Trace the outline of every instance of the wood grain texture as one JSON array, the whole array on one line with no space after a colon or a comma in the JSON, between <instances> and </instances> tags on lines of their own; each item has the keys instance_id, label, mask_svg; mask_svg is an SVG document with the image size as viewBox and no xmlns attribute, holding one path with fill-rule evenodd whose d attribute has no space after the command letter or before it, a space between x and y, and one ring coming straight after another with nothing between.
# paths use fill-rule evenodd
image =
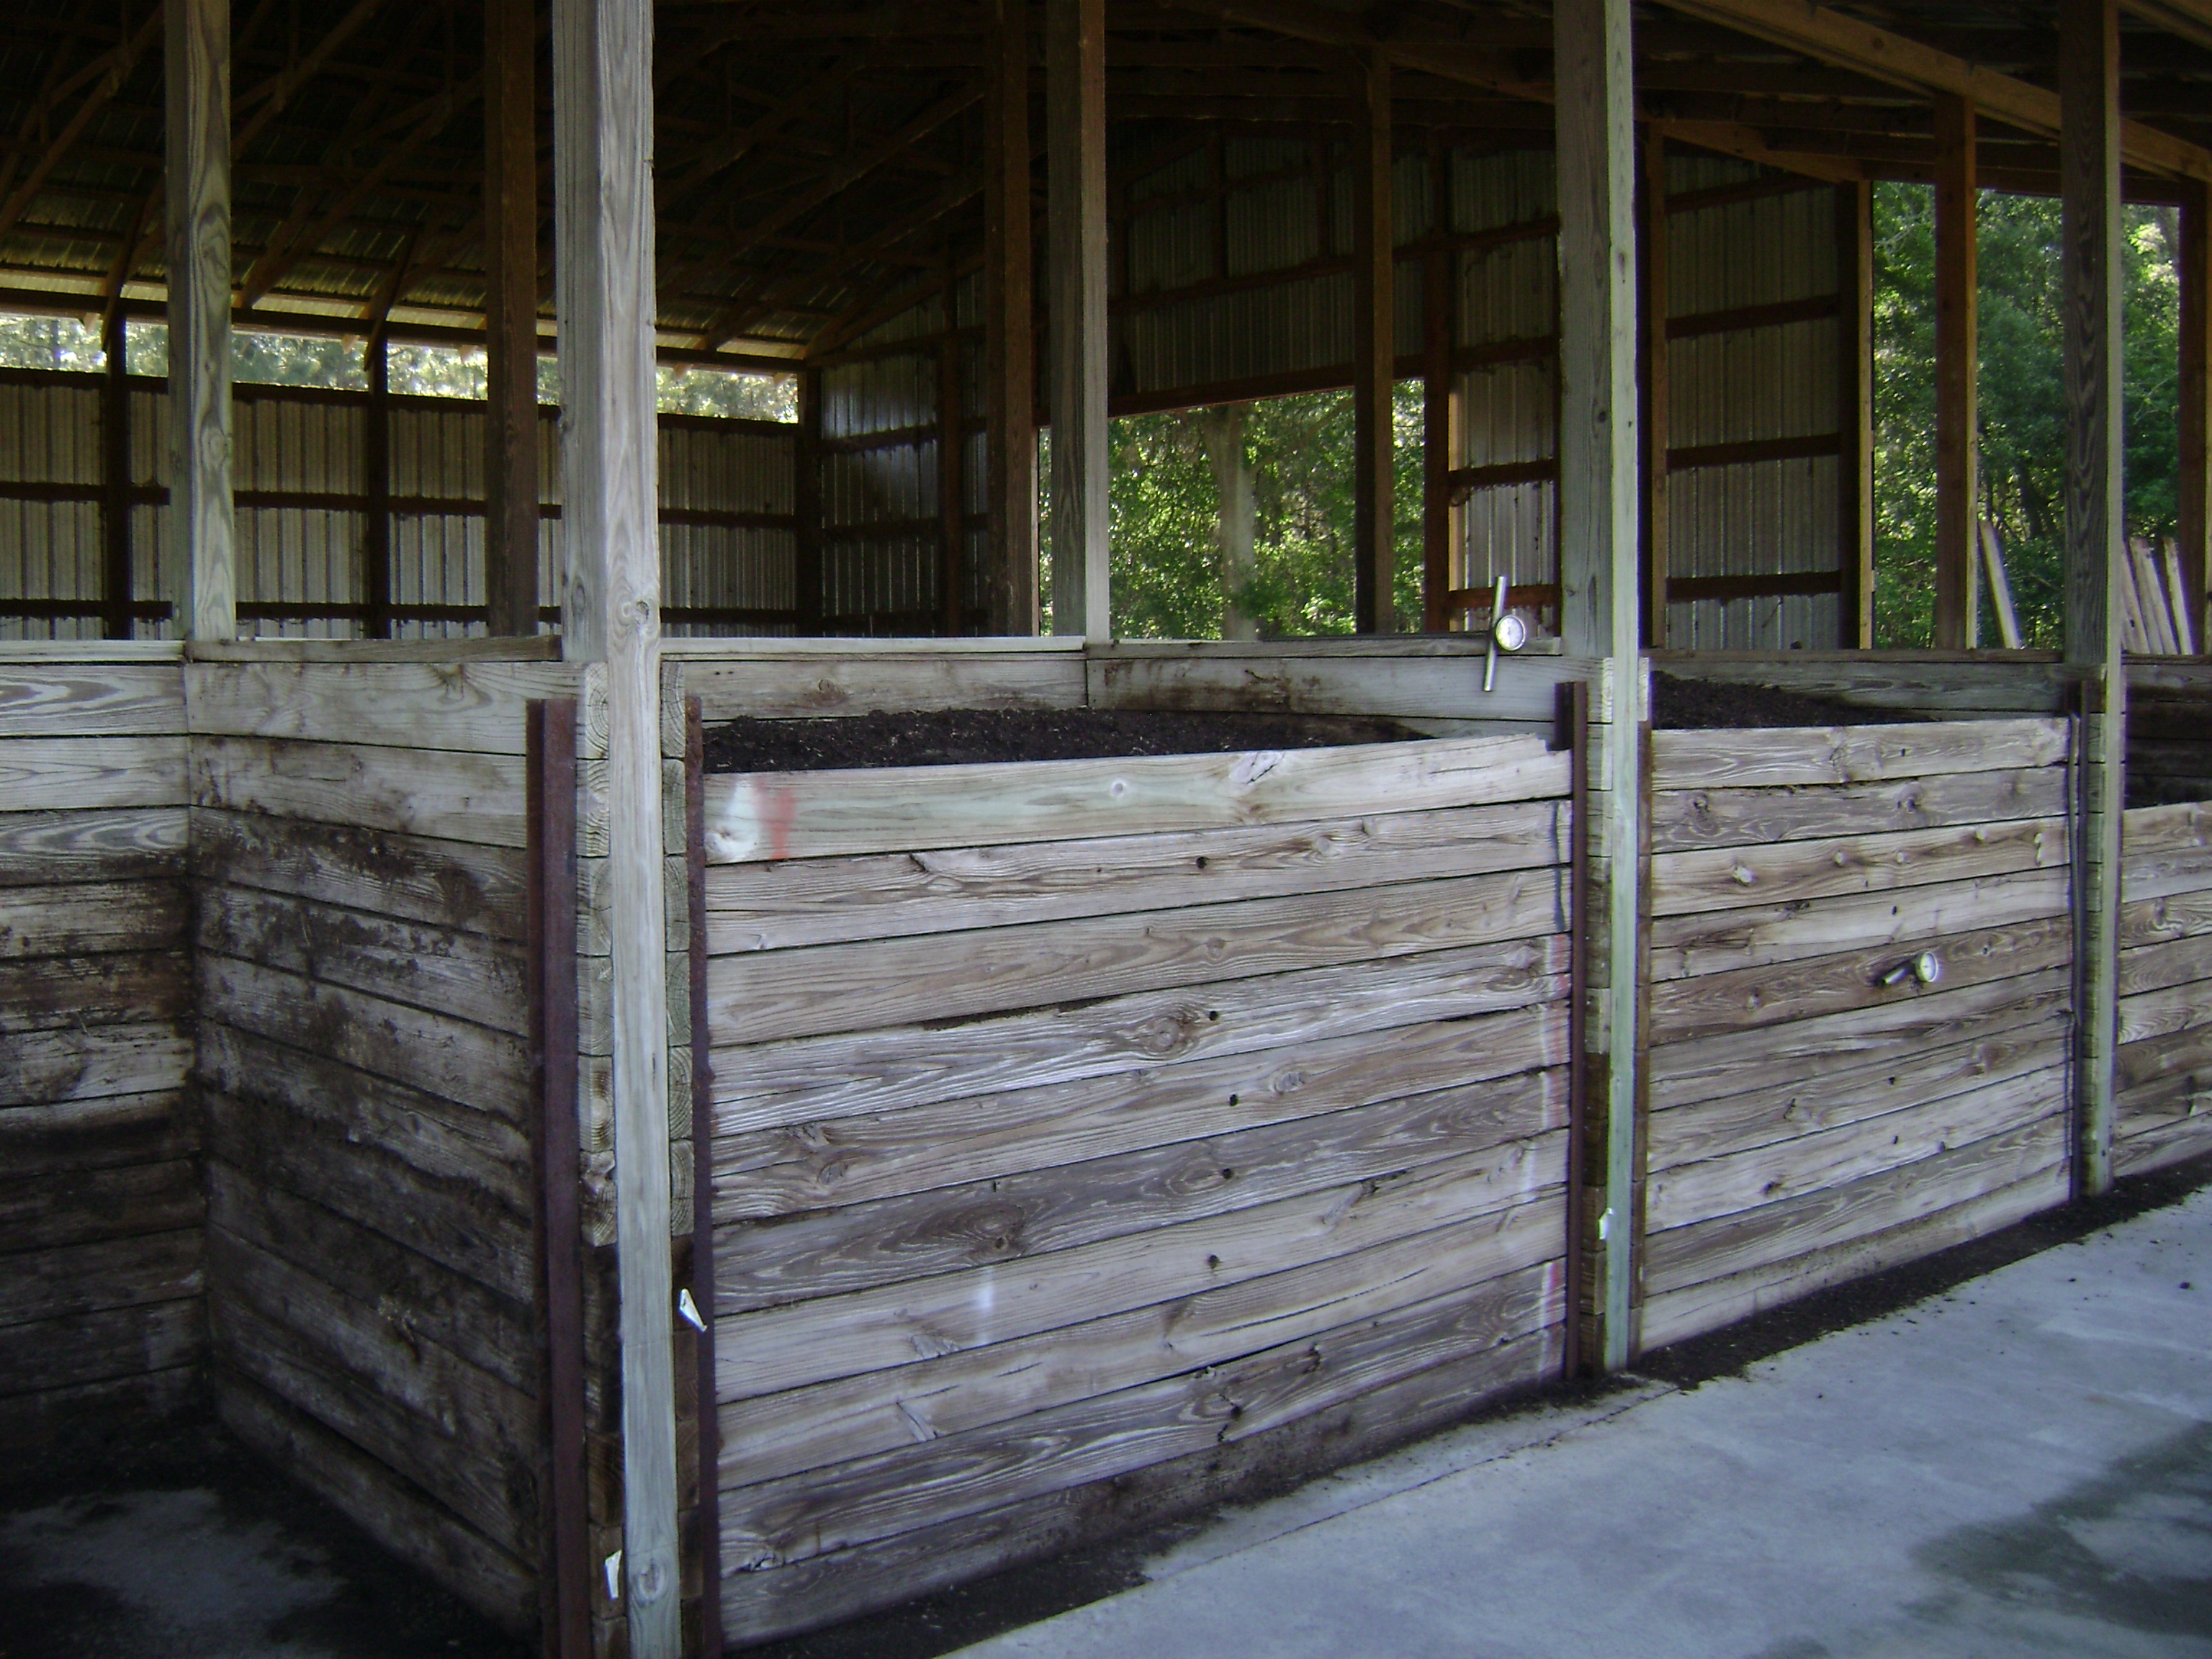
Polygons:
<instances>
[{"instance_id":1,"label":"wood grain texture","mask_svg":"<svg viewBox=\"0 0 2212 1659\"><path fill-rule=\"evenodd\" d=\"M2146 1037L2121 1044L2115 1054L2116 1094L2122 1097L2136 1092L2185 1086L2193 1089L2200 1074L2212 1079L2212 1029L2198 1026L2186 1030Z\"/></svg>"},{"instance_id":2,"label":"wood grain texture","mask_svg":"<svg viewBox=\"0 0 2212 1659\"><path fill-rule=\"evenodd\" d=\"M2046 819L1659 854L1653 857L1651 906L1655 918L1708 909L1791 903L2064 866L2069 856L2065 820Z\"/></svg>"},{"instance_id":3,"label":"wood grain texture","mask_svg":"<svg viewBox=\"0 0 2212 1659\"><path fill-rule=\"evenodd\" d=\"M183 943L188 905L183 885L173 880L140 880L0 888L0 960L36 957L84 957L106 952L165 950Z\"/></svg>"},{"instance_id":4,"label":"wood grain texture","mask_svg":"<svg viewBox=\"0 0 2212 1659\"><path fill-rule=\"evenodd\" d=\"M107 1238L197 1228L204 1214L204 1202L194 1166L188 1157L150 1163L9 1176L0 1181L0 1234L10 1251L48 1250L99 1243Z\"/></svg>"},{"instance_id":5,"label":"wood grain texture","mask_svg":"<svg viewBox=\"0 0 2212 1659\"><path fill-rule=\"evenodd\" d=\"M137 880L181 876L185 862L188 816L183 805L100 810L0 811L0 888L19 888L58 883Z\"/></svg>"},{"instance_id":6,"label":"wood grain texture","mask_svg":"<svg viewBox=\"0 0 2212 1659\"><path fill-rule=\"evenodd\" d=\"M2055 915L2005 927L1984 928L1773 965L1764 965L1659 982L1650 989L1652 1042L1658 1045L1776 1025L1858 1009L1893 1006L1929 992L1911 975L1894 986L1881 982L1918 947L1941 967L1940 984L1954 989L2065 964L2072 960L2073 933L2070 918Z\"/></svg>"},{"instance_id":7,"label":"wood grain texture","mask_svg":"<svg viewBox=\"0 0 2212 1659\"><path fill-rule=\"evenodd\" d=\"M786 1127L720 1135L714 1145L719 1222L793 1214L1030 1171L1045 1171L1153 1147L1227 1136L1438 1090L1449 1090L1560 1064L1558 1010L1537 1006L1459 1019L1306 1041L915 1107L901 1111L827 1117ZM1545 988L1548 1000L1565 994L1563 975ZM1557 1079L1545 1078L1547 1097L1556 1093Z\"/></svg>"},{"instance_id":8,"label":"wood grain texture","mask_svg":"<svg viewBox=\"0 0 2212 1659\"><path fill-rule=\"evenodd\" d=\"M581 675L574 665L490 660L318 663L280 659L189 663L184 670L192 732L198 735L321 741L416 750L450 750L504 755L522 753L524 706L530 699L574 695Z\"/></svg>"},{"instance_id":9,"label":"wood grain texture","mask_svg":"<svg viewBox=\"0 0 2212 1659\"><path fill-rule=\"evenodd\" d=\"M685 690L702 698L704 717L710 722L738 718L811 718L866 713L874 708L932 709L953 708L1069 708L1085 705L1084 664L1081 655L1060 649L1019 653L951 653L916 649L905 655L803 656L719 660L684 655Z\"/></svg>"},{"instance_id":10,"label":"wood grain texture","mask_svg":"<svg viewBox=\"0 0 2212 1659\"><path fill-rule=\"evenodd\" d=\"M829 860L714 866L706 872L710 951L716 953L918 934L1244 898L1359 888L1383 882L1432 879L1564 862L1561 802L1539 801L1429 813L1389 813L1316 823L1167 835L1112 836Z\"/></svg>"},{"instance_id":11,"label":"wood grain texture","mask_svg":"<svg viewBox=\"0 0 2212 1659\"><path fill-rule=\"evenodd\" d=\"M4 1327L80 1314L199 1297L204 1291L203 1234L198 1226L166 1232L137 1233L44 1250L11 1249L3 1258L7 1270L0 1278L0 1344L14 1340Z\"/></svg>"},{"instance_id":12,"label":"wood grain texture","mask_svg":"<svg viewBox=\"0 0 2212 1659\"><path fill-rule=\"evenodd\" d=\"M1112 1239L1035 1257L1007 1273L987 1268L726 1318L718 1347L719 1397L724 1403L1031 1334L1334 1255L1528 1201L1563 1179L1564 1133L1556 1133L1445 1161L1389 1178L1326 1190L1158 1230L1138 1238Z\"/></svg>"},{"instance_id":13,"label":"wood grain texture","mask_svg":"<svg viewBox=\"0 0 2212 1659\"><path fill-rule=\"evenodd\" d=\"M2123 1045L2159 1036L2172 1036L2212 1028L2212 999L2208 999L2202 986L2184 982L2120 997L2118 1042Z\"/></svg>"},{"instance_id":14,"label":"wood grain texture","mask_svg":"<svg viewBox=\"0 0 2212 1659\"><path fill-rule=\"evenodd\" d=\"M185 740L181 735L10 738L0 750L0 815L118 808L174 807L186 803Z\"/></svg>"},{"instance_id":15,"label":"wood grain texture","mask_svg":"<svg viewBox=\"0 0 2212 1659\"><path fill-rule=\"evenodd\" d=\"M1817 696L1830 696L1863 706L1959 720L2012 715L2051 716L2063 713L2068 677L2055 652L1939 653L1923 651L1808 651L1666 653L1654 656L1656 669L1698 679L1756 686L1769 685Z\"/></svg>"},{"instance_id":16,"label":"wood grain texture","mask_svg":"<svg viewBox=\"0 0 2212 1659\"><path fill-rule=\"evenodd\" d=\"M1966 772L2014 770L2058 764L2066 756L2066 727L2057 720L1988 720L1846 727L1662 731L1653 735L1653 784L1657 790L1860 783Z\"/></svg>"},{"instance_id":17,"label":"wood grain texture","mask_svg":"<svg viewBox=\"0 0 2212 1659\"><path fill-rule=\"evenodd\" d=\"M191 1158L198 1150L197 1126L179 1109L182 1097L177 1093L149 1093L17 1106L0 1112L0 1164L13 1179L71 1174L88 1170L148 1164Z\"/></svg>"},{"instance_id":18,"label":"wood grain texture","mask_svg":"<svg viewBox=\"0 0 2212 1659\"><path fill-rule=\"evenodd\" d=\"M176 663L82 663L64 660L40 665L0 663L0 738L70 736L93 732L111 736L156 736L181 734L185 729L182 672Z\"/></svg>"},{"instance_id":19,"label":"wood grain texture","mask_svg":"<svg viewBox=\"0 0 2212 1659\"><path fill-rule=\"evenodd\" d=\"M48 1391L73 1390L202 1363L206 1350L204 1316L197 1299L183 1298L80 1312L10 1327L0 1339L0 1398Z\"/></svg>"},{"instance_id":20,"label":"wood grain texture","mask_svg":"<svg viewBox=\"0 0 2212 1659\"><path fill-rule=\"evenodd\" d=\"M1104 0L1048 0L1043 14L1047 88L1048 340L1054 442L1052 455L1054 632L1102 641L1110 637L1108 487L1108 257Z\"/></svg>"},{"instance_id":21,"label":"wood grain texture","mask_svg":"<svg viewBox=\"0 0 2212 1659\"><path fill-rule=\"evenodd\" d=\"M191 1038L171 1024L115 1025L88 1030L58 1030L0 1035L0 1107L31 1106L173 1091L182 1088L192 1060Z\"/></svg>"},{"instance_id":22,"label":"wood grain texture","mask_svg":"<svg viewBox=\"0 0 2212 1659\"><path fill-rule=\"evenodd\" d=\"M1652 847L1657 852L1879 834L2006 820L2043 819L2064 812L2065 777L2062 767L2042 767L2013 771L1971 772L1856 785L1657 791L1652 801Z\"/></svg>"},{"instance_id":23,"label":"wood grain texture","mask_svg":"<svg viewBox=\"0 0 2212 1659\"><path fill-rule=\"evenodd\" d=\"M0 1032L72 1030L159 1021L184 1029L191 1014L191 977L188 955L181 950L91 955L57 958L0 959Z\"/></svg>"},{"instance_id":24,"label":"wood grain texture","mask_svg":"<svg viewBox=\"0 0 2212 1659\"><path fill-rule=\"evenodd\" d=\"M394 833L368 827L198 808L191 812L192 851L198 874L207 881L515 941L523 937L524 861L520 850Z\"/></svg>"},{"instance_id":25,"label":"wood grain texture","mask_svg":"<svg viewBox=\"0 0 2212 1659\"><path fill-rule=\"evenodd\" d=\"M714 1051L718 1135L1051 1085L1210 1056L1255 1054L1297 1042L1322 1040L1524 1006L1541 993L1535 981L1564 970L1565 945L1554 937L1159 992L955 1025L902 1028ZM1564 1033L1564 1015L1544 1016Z\"/></svg>"},{"instance_id":26,"label":"wood grain texture","mask_svg":"<svg viewBox=\"0 0 2212 1659\"><path fill-rule=\"evenodd\" d=\"M1090 651L1090 702L1096 708L1305 714L1549 722L1559 683L1593 678L1587 659L1527 653L1500 663L1492 692L1484 693L1482 658L1460 635L1454 644L1418 651L1410 641L1378 642L1363 655L1346 655L1320 641L1288 642L1265 648L1200 647L1164 653L1126 641Z\"/></svg>"},{"instance_id":27,"label":"wood grain texture","mask_svg":"<svg viewBox=\"0 0 2212 1659\"><path fill-rule=\"evenodd\" d=\"M2115 1138L2112 1162L2116 1176L2125 1176L2144 1174L2203 1155L2212 1149L2212 1114L2201 1110L2193 1115L2177 1117Z\"/></svg>"},{"instance_id":28,"label":"wood grain texture","mask_svg":"<svg viewBox=\"0 0 2212 1659\"><path fill-rule=\"evenodd\" d=\"M1341 817L1374 811L1378 801L1410 812L1564 795L1567 762L1533 738L1437 740L1277 751L715 777L708 786L708 847L710 863L809 858L1132 834L1157 834Z\"/></svg>"},{"instance_id":29,"label":"wood grain texture","mask_svg":"<svg viewBox=\"0 0 2212 1659\"><path fill-rule=\"evenodd\" d=\"M1243 901L1126 917L1091 918L978 931L948 941L931 937L714 957L709 967L709 1025L717 1045L939 1021L1534 936L1564 930L1565 897L1559 870L1551 868L1333 893Z\"/></svg>"},{"instance_id":30,"label":"wood grain texture","mask_svg":"<svg viewBox=\"0 0 2212 1659\"><path fill-rule=\"evenodd\" d=\"M2203 933L2121 951L2118 962L2118 989L2123 997L2143 992L2165 989L2191 981L2212 981L2212 937ZM2199 994L2212 1000L2212 983L2200 986Z\"/></svg>"},{"instance_id":31,"label":"wood grain texture","mask_svg":"<svg viewBox=\"0 0 2212 1659\"><path fill-rule=\"evenodd\" d=\"M2119 941L2124 958L2136 949L2154 945L2198 938L2212 931L2212 888L2197 891L2130 902L2122 906L2119 920Z\"/></svg>"},{"instance_id":32,"label":"wood grain texture","mask_svg":"<svg viewBox=\"0 0 2212 1659\"><path fill-rule=\"evenodd\" d=\"M210 736L192 744L190 797L192 805L519 849L523 846L523 777L520 756L468 754L345 744Z\"/></svg>"},{"instance_id":33,"label":"wood grain texture","mask_svg":"<svg viewBox=\"0 0 2212 1659\"><path fill-rule=\"evenodd\" d=\"M231 21L229 0L183 0L165 9L166 149L170 429L173 447L170 486L173 543L185 566L184 633L191 640L229 640L237 631L232 422Z\"/></svg>"}]
</instances>

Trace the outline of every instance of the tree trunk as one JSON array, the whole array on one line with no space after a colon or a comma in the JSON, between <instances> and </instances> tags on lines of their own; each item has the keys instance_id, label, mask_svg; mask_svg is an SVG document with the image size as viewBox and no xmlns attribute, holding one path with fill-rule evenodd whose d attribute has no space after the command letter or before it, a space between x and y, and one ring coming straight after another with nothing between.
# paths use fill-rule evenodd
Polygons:
<instances>
[{"instance_id":1,"label":"tree trunk","mask_svg":"<svg viewBox=\"0 0 2212 1659\"><path fill-rule=\"evenodd\" d=\"M1257 638L1256 624L1242 603L1254 576L1255 524L1255 474L1244 445L1245 410L1243 404L1218 405L1201 412L1200 430L1217 489L1218 504L1216 538L1223 602L1221 635L1225 641Z\"/></svg>"}]
</instances>

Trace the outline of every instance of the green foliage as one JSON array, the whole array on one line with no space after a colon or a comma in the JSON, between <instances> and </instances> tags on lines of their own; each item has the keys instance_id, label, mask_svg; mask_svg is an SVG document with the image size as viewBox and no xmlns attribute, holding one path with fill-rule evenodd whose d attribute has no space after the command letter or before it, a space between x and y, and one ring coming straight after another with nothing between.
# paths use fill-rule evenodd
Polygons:
<instances>
[{"instance_id":1,"label":"green foliage","mask_svg":"<svg viewBox=\"0 0 2212 1659\"><path fill-rule=\"evenodd\" d=\"M2062 629L2064 434L2059 204L2054 200L1982 193L1978 246L1980 514L2000 526L2026 644L2057 647ZM1935 514L1933 192L1925 186L1882 184L1875 190L1876 641L1882 646L1926 646L1933 638ZM2171 535L2175 526L2178 450L2178 231L2170 210L2130 208L2125 226L2124 362L2125 514L2130 534ZM1996 643L1995 619L1985 612L1980 638Z\"/></svg>"}]
</instances>

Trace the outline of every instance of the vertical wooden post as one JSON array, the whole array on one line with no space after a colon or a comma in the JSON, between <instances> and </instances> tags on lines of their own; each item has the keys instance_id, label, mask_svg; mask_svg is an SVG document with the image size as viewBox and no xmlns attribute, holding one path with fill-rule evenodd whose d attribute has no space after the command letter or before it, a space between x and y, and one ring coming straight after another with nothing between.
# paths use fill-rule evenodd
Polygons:
<instances>
[{"instance_id":1,"label":"vertical wooden post","mask_svg":"<svg viewBox=\"0 0 2212 1659\"><path fill-rule=\"evenodd\" d=\"M2212 551L2212 442L2208 442L2208 428L2212 428L2212 185L2192 180L2180 216L2179 413L2179 550L2191 641L2199 653L2212 654L2212 643L2206 637L2208 551Z\"/></svg>"},{"instance_id":2,"label":"vertical wooden post","mask_svg":"<svg viewBox=\"0 0 2212 1659\"><path fill-rule=\"evenodd\" d=\"M1052 505L1054 632L1103 640L1110 634L1108 478L1108 360L1104 49L1104 0L1048 0L1048 143L1053 434Z\"/></svg>"},{"instance_id":3,"label":"vertical wooden post","mask_svg":"<svg viewBox=\"0 0 2212 1659\"><path fill-rule=\"evenodd\" d=\"M392 592L391 562L389 341L380 330L371 337L365 351L369 393L363 425L364 519L362 573L362 634L369 639L388 638L391 635Z\"/></svg>"},{"instance_id":4,"label":"vertical wooden post","mask_svg":"<svg viewBox=\"0 0 2212 1659\"><path fill-rule=\"evenodd\" d=\"M989 524L989 629L998 634L1033 635L1038 623L1036 389L1027 0L988 0L984 290L987 481Z\"/></svg>"},{"instance_id":5,"label":"vertical wooden post","mask_svg":"<svg viewBox=\"0 0 2212 1659\"><path fill-rule=\"evenodd\" d=\"M603 675L605 715L605 811L611 915L612 1126L619 1273L623 1527L621 1566L630 1650L635 1659L674 1659L680 1650L672 1278L666 927L664 883L654 357L653 16L650 0L555 0L556 210L568 576L563 605L564 655L593 665L586 689Z\"/></svg>"},{"instance_id":6,"label":"vertical wooden post","mask_svg":"<svg viewBox=\"0 0 2212 1659\"><path fill-rule=\"evenodd\" d=\"M1394 390L1395 360L1394 159L1389 64L1377 52L1367 57L1360 82L1362 118L1357 130L1353 162L1354 216L1354 625L1359 633L1394 633L1395 473Z\"/></svg>"},{"instance_id":7,"label":"vertical wooden post","mask_svg":"<svg viewBox=\"0 0 2212 1659\"><path fill-rule=\"evenodd\" d=\"M1934 645L1940 649L1968 649L1977 642L1978 582L1978 182L1975 108L1970 101L1952 94L1938 94L1935 101L1936 160L1936 523Z\"/></svg>"},{"instance_id":8,"label":"vertical wooden post","mask_svg":"<svg viewBox=\"0 0 2212 1659\"><path fill-rule=\"evenodd\" d=\"M103 578L103 637L111 640L129 640L134 634L132 542L131 529L131 463L130 410L125 320L120 304L115 304L103 320L103 345L106 359L100 403Z\"/></svg>"},{"instance_id":9,"label":"vertical wooden post","mask_svg":"<svg viewBox=\"0 0 2212 1659\"><path fill-rule=\"evenodd\" d=\"M492 635L534 635L538 627L538 512L537 400L538 228L535 0L486 0L484 232L486 257L485 311L489 383L485 431L485 586Z\"/></svg>"},{"instance_id":10,"label":"vertical wooden post","mask_svg":"<svg viewBox=\"0 0 2212 1659\"><path fill-rule=\"evenodd\" d=\"M794 510L795 519L794 604L797 613L797 632L803 636L820 635L824 630L825 589L823 560L823 504L821 486L823 410L822 370L810 366L800 369L798 378L798 422L794 440Z\"/></svg>"},{"instance_id":11,"label":"vertical wooden post","mask_svg":"<svg viewBox=\"0 0 2212 1659\"><path fill-rule=\"evenodd\" d=\"M230 18L228 0L170 0L166 16L167 148L170 404L173 450L171 495L175 544L186 571L183 633L195 640L228 639L237 633L231 391Z\"/></svg>"},{"instance_id":12,"label":"vertical wooden post","mask_svg":"<svg viewBox=\"0 0 2212 1659\"><path fill-rule=\"evenodd\" d=\"M1644 135L1642 149L1642 234L1639 240L1638 331L1641 434L1642 438L1643 641L1652 650L1667 649L1671 520L1667 454L1669 426L1671 353L1667 328L1670 307L1668 217L1665 138L1652 129Z\"/></svg>"},{"instance_id":13,"label":"vertical wooden post","mask_svg":"<svg viewBox=\"0 0 2212 1659\"><path fill-rule=\"evenodd\" d=\"M1431 193L1430 234L1434 244L1424 256L1423 629L1443 632L1450 625L1447 602L1461 515L1453 502L1450 474L1459 457L1461 408L1451 359L1457 334L1456 303L1459 255L1445 243L1452 230L1451 147L1440 131L1432 137L1428 153Z\"/></svg>"},{"instance_id":14,"label":"vertical wooden post","mask_svg":"<svg viewBox=\"0 0 2212 1659\"><path fill-rule=\"evenodd\" d=\"M2064 658L2084 690L2078 845L2075 852L2075 960L2076 1191L2093 1195L2110 1187L2112 1100L2118 1024L2117 961L2126 697L2118 585L2123 577L2122 281L2118 0L2061 0L2059 10L2064 385L2067 403Z\"/></svg>"},{"instance_id":15,"label":"vertical wooden post","mask_svg":"<svg viewBox=\"0 0 2212 1659\"><path fill-rule=\"evenodd\" d=\"M1638 1030L1639 802L1645 678L1638 649L1638 435L1637 431L1635 182L1629 0L1555 0L1556 156L1560 223L1558 248L1560 340L1559 510L1562 633L1569 653L1601 659L1602 679L1592 708L1590 913L1575 924L1590 929L1587 1123L1594 1144L1589 1174L1603 1189L1594 1212L1595 1306L1602 1328L1594 1357L1613 1370L1632 1358L1632 1304Z\"/></svg>"},{"instance_id":16,"label":"vertical wooden post","mask_svg":"<svg viewBox=\"0 0 2212 1659\"><path fill-rule=\"evenodd\" d=\"M1838 646L1847 650L1872 648L1875 587L1874 436L1872 339L1873 257L1870 184L1861 179L1836 185L1837 347L1838 428L1842 437L1838 484L1838 551L1841 583L1838 592Z\"/></svg>"},{"instance_id":17,"label":"vertical wooden post","mask_svg":"<svg viewBox=\"0 0 2212 1659\"><path fill-rule=\"evenodd\" d=\"M939 632L951 637L965 632L963 582L965 547L964 413L961 396L962 350L957 317L957 283L951 249L948 246L943 295L945 330L939 353L938 396L938 444L940 548L939 579Z\"/></svg>"}]
</instances>

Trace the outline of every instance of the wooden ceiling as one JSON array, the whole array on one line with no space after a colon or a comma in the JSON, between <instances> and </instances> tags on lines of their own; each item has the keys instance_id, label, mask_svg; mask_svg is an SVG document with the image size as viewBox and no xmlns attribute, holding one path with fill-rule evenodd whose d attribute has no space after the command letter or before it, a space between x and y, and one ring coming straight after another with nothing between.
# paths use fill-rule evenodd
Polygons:
<instances>
[{"instance_id":1,"label":"wooden ceiling","mask_svg":"<svg viewBox=\"0 0 2212 1659\"><path fill-rule=\"evenodd\" d=\"M659 319L665 340L725 353L789 356L837 341L890 292L933 281L981 246L982 12L964 0L665 0L657 9ZM243 320L327 330L471 331L482 307L483 18L477 5L409 0L234 0L234 266ZM1637 9L1638 111L1675 140L1823 177L1928 178L1933 170L1931 88L1950 76L1983 90L1982 180L1995 188L2056 191L2054 0L1806 5L1778 0L1672 0ZM1328 136L1355 116L1353 65L1369 51L1388 55L1407 143L1442 126L1478 142L1549 143L1550 18L1541 0L1109 0L1109 97L1117 164L1161 154L1165 127L1230 121ZM0 283L14 302L93 311L158 305L162 270L161 18L142 0L57 9L17 1L0 52ZM2131 0L2123 36L2131 195L2179 200L2178 174L2212 177L2212 0ZM538 50L541 303L551 307L550 52L542 7Z\"/></svg>"}]
</instances>

